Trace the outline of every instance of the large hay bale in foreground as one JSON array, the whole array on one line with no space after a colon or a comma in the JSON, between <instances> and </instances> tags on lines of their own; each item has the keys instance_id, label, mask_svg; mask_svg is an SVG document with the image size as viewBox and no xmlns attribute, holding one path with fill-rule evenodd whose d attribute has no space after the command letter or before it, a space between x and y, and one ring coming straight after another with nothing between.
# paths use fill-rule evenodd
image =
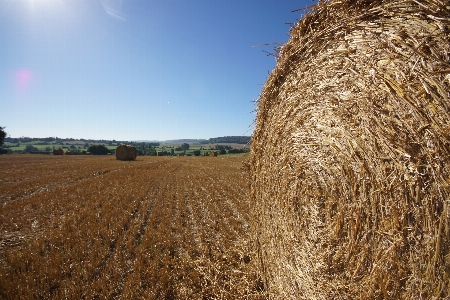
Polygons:
<instances>
[{"instance_id":1,"label":"large hay bale in foreground","mask_svg":"<svg viewBox=\"0 0 450 300\"><path fill-rule=\"evenodd\" d=\"M64 153L63 149L59 148L58 149L54 149L53 151L53 155L63 155Z\"/></svg>"},{"instance_id":2,"label":"large hay bale in foreground","mask_svg":"<svg viewBox=\"0 0 450 300\"><path fill-rule=\"evenodd\" d=\"M134 146L130 145L119 144L121 145L117 146L115 153L116 155L116 159L119 160L135 160L137 156L137 150Z\"/></svg>"},{"instance_id":3,"label":"large hay bale in foreground","mask_svg":"<svg viewBox=\"0 0 450 300\"><path fill-rule=\"evenodd\" d=\"M420 0L332 0L319 2L291 31L290 40L280 50L277 64L267 81L258 102L256 126L252 139L250 163L252 213L262 275L267 289L277 299L425 299L450 297L450 214L449 209L450 185L450 5L448 1Z\"/></svg>"}]
</instances>

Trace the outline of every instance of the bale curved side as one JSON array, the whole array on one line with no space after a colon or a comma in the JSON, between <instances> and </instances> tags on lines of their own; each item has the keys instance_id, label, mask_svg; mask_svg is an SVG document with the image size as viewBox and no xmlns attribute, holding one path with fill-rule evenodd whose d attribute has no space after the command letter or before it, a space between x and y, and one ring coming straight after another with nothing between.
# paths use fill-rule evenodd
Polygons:
<instances>
[{"instance_id":1,"label":"bale curved side","mask_svg":"<svg viewBox=\"0 0 450 300\"><path fill-rule=\"evenodd\" d=\"M127 145L127 151L128 149L127 158L129 160L135 160L137 156L137 150L134 146L130 145Z\"/></svg>"},{"instance_id":2,"label":"bale curved side","mask_svg":"<svg viewBox=\"0 0 450 300\"><path fill-rule=\"evenodd\" d=\"M132 146L128 146L128 155L129 159L134 160L136 159L137 155L137 151L136 147Z\"/></svg>"},{"instance_id":3,"label":"bale curved side","mask_svg":"<svg viewBox=\"0 0 450 300\"><path fill-rule=\"evenodd\" d=\"M262 275L270 293L284 299L396 299L443 298L450 296L450 215L449 208L450 188L450 35L450 6L442 1L422 0L332 0L319 2L292 30L290 40L280 51L277 65L266 82L258 103L255 131L252 138L250 162L252 213Z\"/></svg>"}]
</instances>

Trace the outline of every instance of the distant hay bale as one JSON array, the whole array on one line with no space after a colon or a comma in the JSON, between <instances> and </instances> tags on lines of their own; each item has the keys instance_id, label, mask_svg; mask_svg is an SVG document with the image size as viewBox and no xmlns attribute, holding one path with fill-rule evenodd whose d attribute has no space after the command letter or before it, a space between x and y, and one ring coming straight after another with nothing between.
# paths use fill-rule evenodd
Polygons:
<instances>
[{"instance_id":1,"label":"distant hay bale","mask_svg":"<svg viewBox=\"0 0 450 300\"><path fill-rule=\"evenodd\" d=\"M118 146L117 146L115 154L116 154L116 159L119 160L135 160L137 156L137 151L135 147L131 145L127 145L121 144Z\"/></svg>"},{"instance_id":2,"label":"distant hay bale","mask_svg":"<svg viewBox=\"0 0 450 300\"><path fill-rule=\"evenodd\" d=\"M59 148L58 149L54 149L53 151L53 155L63 155L64 153L63 149Z\"/></svg>"},{"instance_id":3,"label":"distant hay bale","mask_svg":"<svg viewBox=\"0 0 450 300\"><path fill-rule=\"evenodd\" d=\"M157 156L163 156L163 152L157 152Z\"/></svg>"},{"instance_id":4,"label":"distant hay bale","mask_svg":"<svg viewBox=\"0 0 450 300\"><path fill-rule=\"evenodd\" d=\"M216 156L218 156L218 152L216 151L212 151L211 153L210 151L210 156L218 157Z\"/></svg>"},{"instance_id":5,"label":"distant hay bale","mask_svg":"<svg viewBox=\"0 0 450 300\"><path fill-rule=\"evenodd\" d=\"M94 155L90 152L86 152L86 155Z\"/></svg>"},{"instance_id":6,"label":"distant hay bale","mask_svg":"<svg viewBox=\"0 0 450 300\"><path fill-rule=\"evenodd\" d=\"M184 156L184 153L178 153L177 156Z\"/></svg>"},{"instance_id":7,"label":"distant hay bale","mask_svg":"<svg viewBox=\"0 0 450 300\"><path fill-rule=\"evenodd\" d=\"M448 1L422 0L330 0L320 2L291 30L289 42L281 48L276 66L266 83L258 102L256 126L252 139L250 160L252 217L257 242L261 272L266 288L275 299L442 299L450 297L450 56L450 5Z\"/></svg>"}]
</instances>

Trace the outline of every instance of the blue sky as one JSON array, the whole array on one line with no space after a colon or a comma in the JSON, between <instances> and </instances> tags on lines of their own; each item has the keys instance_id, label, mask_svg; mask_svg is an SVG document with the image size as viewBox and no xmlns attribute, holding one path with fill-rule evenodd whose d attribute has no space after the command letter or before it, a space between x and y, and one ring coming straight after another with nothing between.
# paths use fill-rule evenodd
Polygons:
<instances>
[{"instance_id":1,"label":"blue sky","mask_svg":"<svg viewBox=\"0 0 450 300\"><path fill-rule=\"evenodd\" d=\"M0 0L0 126L6 126L6 132L12 136L131 140L162 140L188 138L205 138L236 135L252 135L255 103L268 76L275 65L274 57L266 55L263 50L271 52L274 46L252 47L268 43L285 43L288 39L289 23L295 23L303 13L292 11L318 2L310 0L62 0Z\"/></svg>"}]
</instances>

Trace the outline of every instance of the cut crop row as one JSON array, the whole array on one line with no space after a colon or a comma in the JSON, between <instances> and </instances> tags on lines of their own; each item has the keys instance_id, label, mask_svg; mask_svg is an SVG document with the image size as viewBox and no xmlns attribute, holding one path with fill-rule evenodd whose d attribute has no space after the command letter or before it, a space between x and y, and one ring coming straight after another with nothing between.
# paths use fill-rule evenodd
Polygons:
<instances>
[{"instance_id":1,"label":"cut crop row","mask_svg":"<svg viewBox=\"0 0 450 300\"><path fill-rule=\"evenodd\" d=\"M92 158L92 167L98 166L97 173L107 168L112 171L97 176L87 177L93 169L80 166L75 161L73 169L77 176L87 176L84 180L58 186L54 188L9 202L0 207L0 215L6 220L1 226L0 241L22 236L13 243L3 242L0 252L0 298L8 299L23 298L63 298L182 299L225 298L260 299L264 297L258 289L256 273L251 262L254 255L250 246L249 228L247 224L248 204L246 197L246 179L240 171L242 158L209 158L181 157L173 158L139 157L135 162L106 161L101 158Z\"/></svg>"}]
</instances>

